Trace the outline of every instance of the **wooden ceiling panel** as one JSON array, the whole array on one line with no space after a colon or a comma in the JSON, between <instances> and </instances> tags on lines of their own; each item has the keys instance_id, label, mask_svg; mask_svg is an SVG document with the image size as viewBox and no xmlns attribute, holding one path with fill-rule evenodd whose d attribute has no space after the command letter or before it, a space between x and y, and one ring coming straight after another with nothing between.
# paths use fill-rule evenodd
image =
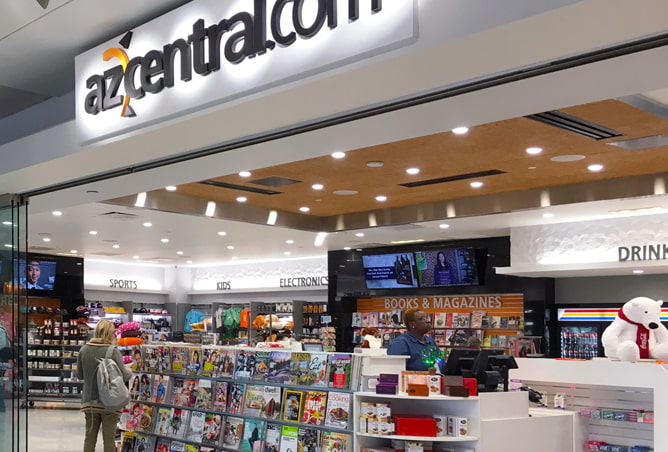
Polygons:
<instances>
[{"instance_id":1,"label":"wooden ceiling panel","mask_svg":"<svg viewBox=\"0 0 668 452\"><path fill-rule=\"evenodd\" d=\"M473 127L465 136L448 132L349 151L343 159L337 160L327 156L253 170L250 178L245 179L236 174L219 177L216 181L256 188L275 189L251 183L251 181L273 176L294 179L302 182L275 188L280 194L268 195L215 187L195 183L179 186L179 193L221 202L234 202L238 196L246 196L248 204L297 213L301 206L309 206L311 215L326 216L449 200L479 195L532 189L668 171L667 147L637 151L628 151L606 144L618 140L668 133L668 121L617 100L606 100L560 110L565 113L621 132L624 136L598 141L526 118L517 118ZM403 187L402 183L421 181L494 169L501 170L504 174L483 177L484 187L476 190L470 187L470 179L411 188ZM585 160L563 163L551 161L553 157L568 154L584 155ZM592 173L586 167L594 162L604 165L604 172ZM530 156L524 151L531 146L543 147L541 155ZM335 190L356 190L358 194L350 196L334 195ZM421 169L418 175L407 175L406 168L415 167ZM322 183L326 189L317 192L310 187L315 183ZM381 168L367 167L369 161L384 162ZM375 201L377 195L388 196L387 202Z\"/></svg>"}]
</instances>

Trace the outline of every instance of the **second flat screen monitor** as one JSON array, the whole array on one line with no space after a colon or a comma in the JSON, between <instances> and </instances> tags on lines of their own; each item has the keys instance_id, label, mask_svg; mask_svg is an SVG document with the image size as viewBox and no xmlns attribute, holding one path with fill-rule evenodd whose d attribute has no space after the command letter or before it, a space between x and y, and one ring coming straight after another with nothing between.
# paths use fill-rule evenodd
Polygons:
<instances>
[{"instance_id":1,"label":"second flat screen monitor","mask_svg":"<svg viewBox=\"0 0 668 452\"><path fill-rule=\"evenodd\" d=\"M367 288L372 289L405 288L418 287L415 275L415 265L412 253L398 253L392 254L366 255L361 257L364 269Z\"/></svg>"},{"instance_id":2,"label":"second flat screen monitor","mask_svg":"<svg viewBox=\"0 0 668 452\"><path fill-rule=\"evenodd\" d=\"M440 287L464 285L479 285L479 283L474 248L442 248L444 249L425 250L415 252L416 264L420 286L425 287Z\"/></svg>"}]
</instances>

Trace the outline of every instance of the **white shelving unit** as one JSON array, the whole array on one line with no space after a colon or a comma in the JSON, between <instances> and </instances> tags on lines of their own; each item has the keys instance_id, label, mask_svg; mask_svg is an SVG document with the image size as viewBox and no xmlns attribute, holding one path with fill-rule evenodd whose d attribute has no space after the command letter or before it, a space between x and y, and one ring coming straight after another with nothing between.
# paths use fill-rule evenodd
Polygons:
<instances>
[{"instance_id":1,"label":"white shelving unit","mask_svg":"<svg viewBox=\"0 0 668 452\"><path fill-rule=\"evenodd\" d=\"M533 412L529 416L528 397L527 392L505 392L482 393L477 397L463 397L435 396L423 397L403 395L387 395L364 392L355 393L354 398L353 413L355 424L355 452L367 447L389 447L392 440L405 440L447 443L447 447L473 450L479 452L534 452L538 450L548 452L572 452L573 422L573 412L553 412L547 413ZM458 416L468 418L469 435L460 437L443 436L435 437L421 437L360 433L357 421L361 414L361 402L390 403L392 414L412 414Z\"/></svg>"},{"instance_id":2,"label":"white shelving unit","mask_svg":"<svg viewBox=\"0 0 668 452\"><path fill-rule=\"evenodd\" d=\"M547 395L548 404L552 407L554 394L560 392L566 394L566 409L574 413L574 447L579 451L587 440L604 441L613 444L632 446L637 445L653 446L656 451L668 451L668 408L663 402L668 398L668 366L651 361L635 363L625 363L602 358L586 361L516 358L519 368L510 371L510 378ZM587 418L579 416L578 412L584 408L597 408L625 410L639 409L654 411L654 424L640 423Z\"/></svg>"}]
</instances>

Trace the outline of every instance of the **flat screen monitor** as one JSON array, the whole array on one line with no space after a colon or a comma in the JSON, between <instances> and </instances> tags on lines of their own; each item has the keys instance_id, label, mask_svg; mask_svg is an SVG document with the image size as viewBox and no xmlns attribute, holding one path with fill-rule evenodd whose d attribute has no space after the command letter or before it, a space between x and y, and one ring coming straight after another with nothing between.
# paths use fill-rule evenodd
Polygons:
<instances>
[{"instance_id":1,"label":"flat screen monitor","mask_svg":"<svg viewBox=\"0 0 668 452\"><path fill-rule=\"evenodd\" d=\"M30 258L29 256L26 260L22 259L19 260L19 280L20 286L36 292L45 291L53 291L56 283L56 278L57 262L54 260L47 260L43 258Z\"/></svg>"},{"instance_id":2,"label":"flat screen monitor","mask_svg":"<svg viewBox=\"0 0 668 452\"><path fill-rule=\"evenodd\" d=\"M321 352L324 350L323 345L322 343L302 343L302 345L303 351L310 352Z\"/></svg>"},{"instance_id":3,"label":"flat screen monitor","mask_svg":"<svg viewBox=\"0 0 668 452\"><path fill-rule=\"evenodd\" d=\"M446 375L458 375L469 378L472 376L472 371L474 363L479 351L478 349L455 348L450 351L450 353L447 358L446 364L443 373Z\"/></svg>"},{"instance_id":4,"label":"flat screen monitor","mask_svg":"<svg viewBox=\"0 0 668 452\"><path fill-rule=\"evenodd\" d=\"M440 249L436 249L416 251L415 255L418 281L421 287L440 287L470 285L479 285L479 280L475 252L474 248L444 248Z\"/></svg>"},{"instance_id":5,"label":"flat screen monitor","mask_svg":"<svg viewBox=\"0 0 668 452\"><path fill-rule=\"evenodd\" d=\"M362 262L365 274L366 285L368 289L416 288L418 287L415 271L415 261L412 253L394 253L392 254L362 255Z\"/></svg>"}]
</instances>

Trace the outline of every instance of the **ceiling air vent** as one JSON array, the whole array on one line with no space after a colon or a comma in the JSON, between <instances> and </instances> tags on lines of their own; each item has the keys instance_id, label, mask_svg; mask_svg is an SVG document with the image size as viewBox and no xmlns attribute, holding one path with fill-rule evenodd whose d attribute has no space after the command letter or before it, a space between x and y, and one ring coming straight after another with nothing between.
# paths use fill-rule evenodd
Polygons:
<instances>
[{"instance_id":1,"label":"ceiling air vent","mask_svg":"<svg viewBox=\"0 0 668 452\"><path fill-rule=\"evenodd\" d=\"M545 124L554 127L596 140L601 140L621 136L621 133L597 124L557 111L549 111L530 115L525 117Z\"/></svg>"},{"instance_id":2,"label":"ceiling air vent","mask_svg":"<svg viewBox=\"0 0 668 452\"><path fill-rule=\"evenodd\" d=\"M99 216L101 216L105 218L114 219L124 221L128 220L132 220L138 217L138 215L120 212L115 211L111 211L111 212L104 213Z\"/></svg>"},{"instance_id":3,"label":"ceiling air vent","mask_svg":"<svg viewBox=\"0 0 668 452\"><path fill-rule=\"evenodd\" d=\"M505 174L505 171L495 169L489 170L472 173L468 173L427 180L412 182L398 185L411 188L443 183L471 179L479 178L494 175Z\"/></svg>"},{"instance_id":4,"label":"ceiling air vent","mask_svg":"<svg viewBox=\"0 0 668 452\"><path fill-rule=\"evenodd\" d=\"M285 178L281 177L274 176L265 178L249 181L254 184L261 185L269 186L274 188L293 184L302 182L302 181Z\"/></svg>"},{"instance_id":5,"label":"ceiling air vent","mask_svg":"<svg viewBox=\"0 0 668 452\"><path fill-rule=\"evenodd\" d=\"M228 183L211 180L206 180L197 183L207 185L219 188L223 188L235 190L255 193L259 194L272 195L280 194L281 192L254 187L250 187Z\"/></svg>"}]
</instances>

